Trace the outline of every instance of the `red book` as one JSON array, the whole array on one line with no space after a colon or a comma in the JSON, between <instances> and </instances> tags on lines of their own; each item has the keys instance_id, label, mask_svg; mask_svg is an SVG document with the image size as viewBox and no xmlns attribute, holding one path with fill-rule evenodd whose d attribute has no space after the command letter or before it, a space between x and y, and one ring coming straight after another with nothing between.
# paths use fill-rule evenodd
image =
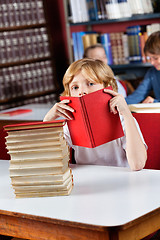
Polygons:
<instances>
[{"instance_id":1,"label":"red book","mask_svg":"<svg viewBox=\"0 0 160 240\"><path fill-rule=\"evenodd\" d=\"M109 101L112 97L111 95L103 92L103 89L102 89L95 92L85 95L81 97L71 97L61 96L60 98L61 100L65 99L69 99L71 102L67 105L69 105L75 110L74 114L73 112L74 120L67 121L72 141L73 145L76 145L91 148L101 145L121 137L124 135L119 116L119 114L114 114L110 112L109 107Z\"/></svg>"},{"instance_id":2,"label":"red book","mask_svg":"<svg viewBox=\"0 0 160 240\"><path fill-rule=\"evenodd\" d=\"M0 112L0 116L12 116L26 113L31 112L32 112L32 109L16 109L18 110L13 110L1 113Z\"/></svg>"}]
</instances>

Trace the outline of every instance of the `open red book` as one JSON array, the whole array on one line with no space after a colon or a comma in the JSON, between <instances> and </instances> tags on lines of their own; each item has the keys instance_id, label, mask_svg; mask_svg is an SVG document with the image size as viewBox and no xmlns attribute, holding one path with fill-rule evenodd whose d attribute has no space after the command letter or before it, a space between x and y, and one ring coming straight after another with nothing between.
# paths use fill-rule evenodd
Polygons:
<instances>
[{"instance_id":1,"label":"open red book","mask_svg":"<svg viewBox=\"0 0 160 240\"><path fill-rule=\"evenodd\" d=\"M121 137L124 135L119 116L119 114L114 114L110 112L109 107L109 101L112 97L111 95L103 92L103 89L102 89L95 92L85 95L81 97L71 97L61 96L60 98L61 100L65 99L69 99L70 101L69 105L75 110L74 114L73 112L74 120L67 121L72 141L73 145L76 145L91 148L95 147L116 139Z\"/></svg>"}]
</instances>

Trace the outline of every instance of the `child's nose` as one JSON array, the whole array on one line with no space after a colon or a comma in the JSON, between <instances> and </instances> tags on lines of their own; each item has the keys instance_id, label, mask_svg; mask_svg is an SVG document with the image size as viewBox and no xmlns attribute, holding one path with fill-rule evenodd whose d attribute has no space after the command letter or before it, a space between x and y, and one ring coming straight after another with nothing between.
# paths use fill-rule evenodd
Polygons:
<instances>
[{"instance_id":1,"label":"child's nose","mask_svg":"<svg viewBox=\"0 0 160 240\"><path fill-rule=\"evenodd\" d=\"M82 92L79 92L79 96L82 96L88 94L84 91L80 91Z\"/></svg>"}]
</instances>

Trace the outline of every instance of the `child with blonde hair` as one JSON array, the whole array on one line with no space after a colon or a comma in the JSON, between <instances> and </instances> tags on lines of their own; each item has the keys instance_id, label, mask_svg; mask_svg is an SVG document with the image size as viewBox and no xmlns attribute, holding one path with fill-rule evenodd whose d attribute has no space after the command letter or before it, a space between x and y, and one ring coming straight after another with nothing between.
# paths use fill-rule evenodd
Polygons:
<instances>
[{"instance_id":1,"label":"child with blonde hair","mask_svg":"<svg viewBox=\"0 0 160 240\"><path fill-rule=\"evenodd\" d=\"M64 135L70 147L74 148L75 154L75 160L77 164L92 164L114 166L129 167L133 170L139 170L143 168L145 164L147 157L146 149L144 141L137 122L133 117L129 109L123 96L117 93L117 86L115 78L114 80L114 75L110 67L100 60L90 59L85 58L72 63L67 70L65 74L63 79L64 91L62 95L69 96L78 97L103 89L104 93L109 94L112 96L111 100L109 102L110 111L114 114L119 114L121 121L122 127L124 132L124 136L117 139L94 148L87 148L73 145L71 140L70 135L67 124L65 124L64 129ZM73 117L72 113L76 110L72 108L69 105L70 100L64 99L53 106L44 118L44 121L50 121L55 120L59 117L62 117L72 122ZM107 89L105 88L112 85L113 90Z\"/></svg>"}]
</instances>

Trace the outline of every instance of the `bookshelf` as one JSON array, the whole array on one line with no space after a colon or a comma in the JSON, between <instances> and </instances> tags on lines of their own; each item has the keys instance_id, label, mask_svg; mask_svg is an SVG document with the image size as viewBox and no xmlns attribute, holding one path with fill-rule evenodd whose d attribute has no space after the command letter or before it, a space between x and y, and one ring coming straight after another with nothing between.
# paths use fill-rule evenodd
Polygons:
<instances>
[{"instance_id":1,"label":"bookshelf","mask_svg":"<svg viewBox=\"0 0 160 240\"><path fill-rule=\"evenodd\" d=\"M66 21L67 37L69 61L70 63L74 60L73 56L72 43L72 34L73 32L88 31L94 31L101 34L106 33L126 32L126 29L131 26L139 25L144 26L154 23L159 23L160 21L160 13L158 12L142 14L137 14L133 15L130 17L121 18L117 19L104 19L91 21L77 22L75 23L71 22L68 16L68 10L67 1L64 0L63 3L65 6L65 17ZM129 74L134 73L138 74L137 78L138 78L140 82L144 76L145 72L152 66L148 63L138 62L134 63L115 65L114 64L110 65L116 75L117 75L121 74L127 76L127 74L129 79L131 75Z\"/></svg>"},{"instance_id":2,"label":"bookshelf","mask_svg":"<svg viewBox=\"0 0 160 240\"><path fill-rule=\"evenodd\" d=\"M55 65L55 60L53 48L51 40L51 33L49 27L46 11L46 1L40 0L22 0L24 1L15 0L14 2L10 1L3 1L1 5L0 24L0 82L1 86L0 93L0 110L27 104L36 103L47 103L49 102L54 103L57 99L57 93L59 89L59 85L57 81L57 75Z\"/></svg>"}]
</instances>

